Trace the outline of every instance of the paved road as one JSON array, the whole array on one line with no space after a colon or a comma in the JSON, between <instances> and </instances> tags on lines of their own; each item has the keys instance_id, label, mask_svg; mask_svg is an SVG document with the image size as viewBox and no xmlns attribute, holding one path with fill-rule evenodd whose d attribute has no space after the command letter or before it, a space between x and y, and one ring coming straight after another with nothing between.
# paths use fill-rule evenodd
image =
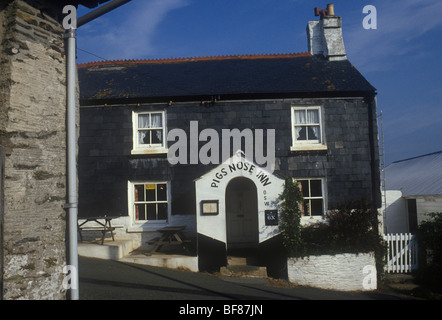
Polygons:
<instances>
[{"instance_id":1,"label":"paved road","mask_svg":"<svg viewBox=\"0 0 442 320\"><path fill-rule=\"evenodd\" d=\"M302 287L289 288L271 283L266 279L250 279L222 277L204 273L198 273L160 268L114 261L79 257L80 300L218 300L327 300L331 299L348 300L371 300L402 299L397 295L374 292L366 293L359 293L339 292Z\"/></svg>"}]
</instances>

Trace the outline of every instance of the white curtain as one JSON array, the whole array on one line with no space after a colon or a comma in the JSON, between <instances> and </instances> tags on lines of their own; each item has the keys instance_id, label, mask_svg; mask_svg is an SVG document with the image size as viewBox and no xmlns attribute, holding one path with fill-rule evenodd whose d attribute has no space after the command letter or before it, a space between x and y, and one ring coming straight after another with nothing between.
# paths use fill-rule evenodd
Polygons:
<instances>
[{"instance_id":1,"label":"white curtain","mask_svg":"<svg viewBox=\"0 0 442 320\"><path fill-rule=\"evenodd\" d=\"M306 122L306 117L305 110L295 110L295 124L299 125L300 124L305 124ZM299 140L301 135L301 130L304 129L305 131L305 127L303 126L296 126L295 128L296 140Z\"/></svg>"},{"instance_id":2,"label":"white curtain","mask_svg":"<svg viewBox=\"0 0 442 320\"><path fill-rule=\"evenodd\" d=\"M318 110L307 110L307 123L312 124L319 124L319 114Z\"/></svg>"},{"instance_id":3,"label":"white curtain","mask_svg":"<svg viewBox=\"0 0 442 320\"><path fill-rule=\"evenodd\" d=\"M149 128L149 114L142 114L138 115L138 128L140 129ZM146 136L149 134L149 131L145 130L140 130L138 136L139 140L139 144L144 144L149 143L149 137Z\"/></svg>"},{"instance_id":4,"label":"white curtain","mask_svg":"<svg viewBox=\"0 0 442 320\"><path fill-rule=\"evenodd\" d=\"M320 131L319 110L317 109L309 109L305 110L294 110L295 124L296 124L295 129L296 140L320 140ZM303 124L308 124L307 126L303 126ZM312 124L318 124L316 125L310 125Z\"/></svg>"},{"instance_id":5,"label":"white curtain","mask_svg":"<svg viewBox=\"0 0 442 320\"><path fill-rule=\"evenodd\" d=\"M318 124L318 126L310 126L310 128L312 132L314 135L314 137L309 134L309 140L318 140L320 139L319 134L319 110L315 109L317 110L307 110L307 123L312 124Z\"/></svg>"},{"instance_id":6,"label":"white curtain","mask_svg":"<svg viewBox=\"0 0 442 320\"><path fill-rule=\"evenodd\" d=\"M162 115L160 114L151 114L151 128L161 128L162 126Z\"/></svg>"},{"instance_id":7,"label":"white curtain","mask_svg":"<svg viewBox=\"0 0 442 320\"><path fill-rule=\"evenodd\" d=\"M138 116L138 127L139 129L144 128L149 128L149 114L141 114L139 115Z\"/></svg>"},{"instance_id":8,"label":"white curtain","mask_svg":"<svg viewBox=\"0 0 442 320\"><path fill-rule=\"evenodd\" d=\"M295 110L295 123L298 124L305 124L306 122L306 115L304 110Z\"/></svg>"},{"instance_id":9,"label":"white curtain","mask_svg":"<svg viewBox=\"0 0 442 320\"><path fill-rule=\"evenodd\" d=\"M151 128L162 128L162 114L151 114ZM151 143L155 144L164 142L163 141L162 134L162 129L158 130L152 130L152 135L151 139L152 139Z\"/></svg>"},{"instance_id":10,"label":"white curtain","mask_svg":"<svg viewBox=\"0 0 442 320\"><path fill-rule=\"evenodd\" d=\"M139 140L139 144L155 144L162 143L163 139L162 134L162 114L158 113L151 114L140 114L138 117L138 124L139 134L138 136ZM153 128L158 128L161 130L147 130Z\"/></svg>"}]
</instances>

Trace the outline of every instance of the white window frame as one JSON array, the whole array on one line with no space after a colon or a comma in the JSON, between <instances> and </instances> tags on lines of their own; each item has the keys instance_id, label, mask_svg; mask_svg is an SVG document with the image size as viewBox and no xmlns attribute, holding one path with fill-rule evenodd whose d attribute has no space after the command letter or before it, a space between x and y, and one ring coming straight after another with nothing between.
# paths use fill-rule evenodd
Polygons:
<instances>
[{"instance_id":1,"label":"white window frame","mask_svg":"<svg viewBox=\"0 0 442 320\"><path fill-rule=\"evenodd\" d=\"M167 153L167 144L166 115L166 111L133 111L132 113L133 143L133 148L131 152L133 154L146 154ZM161 144L140 144L138 135L139 131L144 129L138 127L139 119L139 115L145 115L147 114L161 114L162 118L162 122L161 127L155 128L150 128L147 130L153 130L155 129L162 130L162 136L163 140Z\"/></svg>"},{"instance_id":2,"label":"white window frame","mask_svg":"<svg viewBox=\"0 0 442 320\"><path fill-rule=\"evenodd\" d=\"M291 121L292 141L292 145L290 149L292 151L317 150L328 150L325 141L325 133L323 120L322 107L317 105L313 106L291 106ZM306 120L307 118L307 110L318 110L319 123L319 131L320 139L316 140L297 140L296 136L296 132L295 128L299 126L317 126L318 124L297 124L295 120L295 111L301 111L306 111Z\"/></svg>"},{"instance_id":3,"label":"white window frame","mask_svg":"<svg viewBox=\"0 0 442 320\"><path fill-rule=\"evenodd\" d=\"M168 221L170 221L171 211L171 200L170 181L128 181L128 196L129 214L133 226L141 226L145 227L151 225L155 226L156 229L161 225L167 225ZM159 184L166 184L167 190L167 201L147 201L146 199L143 201L135 201L135 185L139 185L141 184L145 185L151 184L155 184L155 186ZM155 220L140 220L136 219L136 214L135 205L142 203L167 203L167 219Z\"/></svg>"},{"instance_id":4,"label":"white window frame","mask_svg":"<svg viewBox=\"0 0 442 320\"><path fill-rule=\"evenodd\" d=\"M316 199L321 199L322 201L322 215L311 215L311 212L307 213L303 213L302 219L322 219L325 217L327 208L327 202L326 183L326 179L324 178L299 178L295 179L300 185L302 181L308 181L308 185L310 189L311 184L310 182L314 180L319 181L317 180L321 181L321 191L322 195L321 197L315 196L304 197L304 201L308 201ZM311 195L311 191L309 190L308 194ZM311 208L311 205L308 206Z\"/></svg>"}]
</instances>

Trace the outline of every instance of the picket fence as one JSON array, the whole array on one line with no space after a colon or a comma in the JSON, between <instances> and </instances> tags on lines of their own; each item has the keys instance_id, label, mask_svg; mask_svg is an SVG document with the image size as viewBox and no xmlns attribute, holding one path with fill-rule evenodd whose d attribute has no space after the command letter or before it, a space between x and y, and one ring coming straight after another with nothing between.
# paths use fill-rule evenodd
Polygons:
<instances>
[{"instance_id":1,"label":"picket fence","mask_svg":"<svg viewBox=\"0 0 442 320\"><path fill-rule=\"evenodd\" d=\"M388 245L388 255L386 269L387 273L405 273L417 270L418 266L418 248L417 244L416 235L402 233L404 234L388 234L384 235L384 239Z\"/></svg>"}]
</instances>

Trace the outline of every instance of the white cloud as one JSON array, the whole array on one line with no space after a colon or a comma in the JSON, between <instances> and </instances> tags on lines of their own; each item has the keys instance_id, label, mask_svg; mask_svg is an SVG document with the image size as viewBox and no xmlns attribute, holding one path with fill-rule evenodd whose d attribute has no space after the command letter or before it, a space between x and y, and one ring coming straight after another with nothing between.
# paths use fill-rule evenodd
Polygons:
<instances>
[{"instance_id":1,"label":"white cloud","mask_svg":"<svg viewBox=\"0 0 442 320\"><path fill-rule=\"evenodd\" d=\"M155 48L152 43L153 38L158 27L166 18L168 13L176 9L186 6L189 2L186 0L139 0L130 2L119 8L110 14L104 16L89 24L79 29L78 46L81 49L88 50L88 48L93 48L93 53L107 59L135 59L155 53Z\"/></svg>"}]
</instances>

